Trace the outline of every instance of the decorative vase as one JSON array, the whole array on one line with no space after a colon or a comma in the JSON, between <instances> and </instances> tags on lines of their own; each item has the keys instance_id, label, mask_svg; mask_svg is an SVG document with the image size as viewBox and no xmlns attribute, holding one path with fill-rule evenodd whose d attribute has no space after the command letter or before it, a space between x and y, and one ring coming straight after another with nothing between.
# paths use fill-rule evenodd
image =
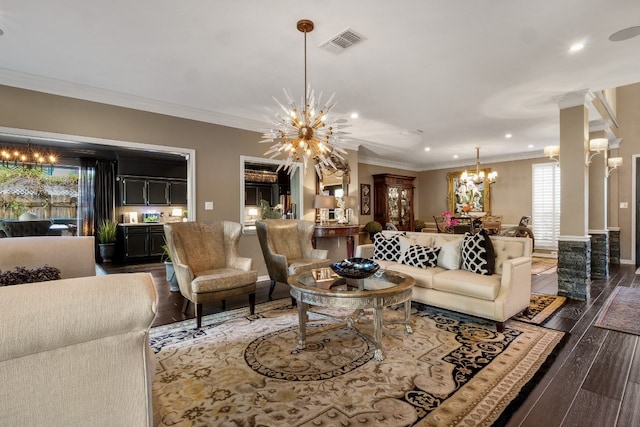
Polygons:
<instances>
[{"instance_id":1,"label":"decorative vase","mask_svg":"<svg viewBox=\"0 0 640 427\"><path fill-rule=\"evenodd\" d=\"M179 291L179 287L175 273L175 270L172 262L170 261L164 261L166 272L166 279L167 281L170 285L170 290L171 292L175 292Z\"/></svg>"},{"instance_id":2,"label":"decorative vase","mask_svg":"<svg viewBox=\"0 0 640 427\"><path fill-rule=\"evenodd\" d=\"M99 246L99 252L103 262L110 262L112 261L115 249L115 243L100 243Z\"/></svg>"}]
</instances>

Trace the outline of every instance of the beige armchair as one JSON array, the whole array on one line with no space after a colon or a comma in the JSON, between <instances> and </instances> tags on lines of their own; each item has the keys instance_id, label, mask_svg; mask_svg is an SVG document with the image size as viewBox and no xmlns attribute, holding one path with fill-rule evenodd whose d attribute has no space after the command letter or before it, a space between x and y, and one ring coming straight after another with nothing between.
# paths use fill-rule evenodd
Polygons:
<instances>
[{"instance_id":1,"label":"beige armchair","mask_svg":"<svg viewBox=\"0 0 640 427\"><path fill-rule=\"evenodd\" d=\"M302 271L329 266L331 262L328 258L328 251L324 250L314 249L312 245L312 238L315 227L315 222L300 220L262 220L256 222L256 229L264 258L271 281L269 292L270 299L276 283L288 283L288 277Z\"/></svg>"},{"instance_id":2,"label":"beige armchair","mask_svg":"<svg viewBox=\"0 0 640 427\"><path fill-rule=\"evenodd\" d=\"M185 313L190 302L195 303L196 325L200 329L202 321L202 303L219 300L223 301L227 298L239 295L248 294L251 315L255 313L255 296L257 272L251 269L253 260L249 258L240 257L238 253L238 245L241 232L241 224L229 221L218 221L209 223L192 222L168 223L164 225L165 236L174 266L177 279L181 293L185 299L183 309Z\"/></svg>"}]
</instances>

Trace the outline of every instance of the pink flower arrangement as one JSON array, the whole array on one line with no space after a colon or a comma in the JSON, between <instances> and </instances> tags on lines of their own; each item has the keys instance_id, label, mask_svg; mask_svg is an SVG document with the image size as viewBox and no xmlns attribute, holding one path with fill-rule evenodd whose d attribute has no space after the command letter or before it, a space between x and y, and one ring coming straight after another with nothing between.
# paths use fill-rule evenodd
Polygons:
<instances>
[{"instance_id":1,"label":"pink flower arrangement","mask_svg":"<svg viewBox=\"0 0 640 427\"><path fill-rule=\"evenodd\" d=\"M456 226L459 224L459 220L455 218L453 218L453 214L451 212L447 211L441 214L445 222L445 226L448 228Z\"/></svg>"}]
</instances>

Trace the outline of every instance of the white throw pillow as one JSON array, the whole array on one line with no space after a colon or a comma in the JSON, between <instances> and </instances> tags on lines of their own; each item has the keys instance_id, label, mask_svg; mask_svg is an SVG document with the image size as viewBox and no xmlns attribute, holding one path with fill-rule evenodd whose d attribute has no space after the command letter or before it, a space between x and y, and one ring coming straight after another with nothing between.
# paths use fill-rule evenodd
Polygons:
<instances>
[{"instance_id":1,"label":"white throw pillow","mask_svg":"<svg viewBox=\"0 0 640 427\"><path fill-rule=\"evenodd\" d=\"M450 270L456 270L460 268L461 258L461 247L462 239L457 239L447 242L438 242L441 249L438 255L437 266Z\"/></svg>"}]
</instances>

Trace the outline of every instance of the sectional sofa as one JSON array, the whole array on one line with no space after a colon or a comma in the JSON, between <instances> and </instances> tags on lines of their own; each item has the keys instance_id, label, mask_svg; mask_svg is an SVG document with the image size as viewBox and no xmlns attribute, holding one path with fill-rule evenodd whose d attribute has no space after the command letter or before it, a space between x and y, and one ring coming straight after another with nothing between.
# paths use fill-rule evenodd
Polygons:
<instances>
[{"instance_id":1,"label":"sectional sofa","mask_svg":"<svg viewBox=\"0 0 640 427\"><path fill-rule=\"evenodd\" d=\"M482 274L464 269L461 259L469 257L463 250L479 252L478 248L474 249L462 244L466 235L458 234L414 232L397 232L384 230L381 234L384 252L376 258L376 244L364 244L356 248L356 257L377 259L382 268L407 274L415 278L416 284L413 289L413 300L422 303L495 321L498 331L504 330L504 321L529 308L531 289L531 267L532 241L527 237L490 236L493 250L494 270L492 274ZM432 259L432 266L423 268L415 265L425 263L425 255L416 263L415 253L433 256L435 251L437 259ZM393 248L397 251L393 260Z\"/></svg>"}]
</instances>

